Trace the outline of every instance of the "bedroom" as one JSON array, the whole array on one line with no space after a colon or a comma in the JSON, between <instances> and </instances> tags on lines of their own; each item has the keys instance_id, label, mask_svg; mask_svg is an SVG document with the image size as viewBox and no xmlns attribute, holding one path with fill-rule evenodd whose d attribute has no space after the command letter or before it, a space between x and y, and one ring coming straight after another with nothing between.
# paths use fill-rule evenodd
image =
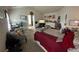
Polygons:
<instances>
[{"instance_id":1,"label":"bedroom","mask_svg":"<svg viewBox=\"0 0 79 59\"><path fill-rule=\"evenodd\" d=\"M1 18L0 23L1 24L0 27L1 27L0 32L0 42L3 42L1 43L0 44L0 51L7 51L6 46L5 48L6 36L6 32L12 30L10 29L14 30L14 28L18 28L18 27L22 30L23 30L25 35L27 39L28 40L24 41L23 46L21 47L23 50L23 52L44 52L45 49L42 49L43 47L42 48L38 45L34 39L34 33L37 31L42 32L42 31L51 35L53 35L59 37L59 40L57 41L63 41L61 40L63 37L62 38L63 34L61 34L62 29L67 28L72 29L70 30L76 31L75 34L77 34L76 37L77 40L74 40L74 42L76 46L77 49L70 49L67 51L79 51L79 41L77 37L78 37L78 32L79 28L78 30L79 26L78 27L79 23L79 7L77 6L0 6L0 20ZM56 25L55 21L59 22L61 25L62 26ZM4 21L4 25L3 23Z\"/></svg>"}]
</instances>

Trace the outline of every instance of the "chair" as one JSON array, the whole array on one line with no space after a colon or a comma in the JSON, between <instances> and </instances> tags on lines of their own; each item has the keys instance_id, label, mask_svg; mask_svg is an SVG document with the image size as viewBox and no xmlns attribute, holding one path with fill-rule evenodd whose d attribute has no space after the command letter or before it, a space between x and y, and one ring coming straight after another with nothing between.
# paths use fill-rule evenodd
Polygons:
<instances>
[{"instance_id":1,"label":"chair","mask_svg":"<svg viewBox=\"0 0 79 59\"><path fill-rule=\"evenodd\" d=\"M15 36L10 33L7 33L6 36L6 49L8 49L8 52L18 52L22 51L20 48L20 40L15 37Z\"/></svg>"}]
</instances>

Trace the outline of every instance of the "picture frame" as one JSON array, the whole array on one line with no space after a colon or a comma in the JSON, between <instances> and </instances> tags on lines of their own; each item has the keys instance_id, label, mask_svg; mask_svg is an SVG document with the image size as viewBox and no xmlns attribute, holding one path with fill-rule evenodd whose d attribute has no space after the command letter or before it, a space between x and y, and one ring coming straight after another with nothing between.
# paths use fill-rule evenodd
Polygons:
<instances>
[{"instance_id":1,"label":"picture frame","mask_svg":"<svg viewBox=\"0 0 79 59\"><path fill-rule=\"evenodd\" d=\"M79 26L79 20L70 20L69 23L70 26Z\"/></svg>"},{"instance_id":2,"label":"picture frame","mask_svg":"<svg viewBox=\"0 0 79 59\"><path fill-rule=\"evenodd\" d=\"M20 18L22 20L27 20L27 16L25 15L21 15Z\"/></svg>"},{"instance_id":3,"label":"picture frame","mask_svg":"<svg viewBox=\"0 0 79 59\"><path fill-rule=\"evenodd\" d=\"M52 15L52 19L55 19L56 16L54 15Z\"/></svg>"}]
</instances>

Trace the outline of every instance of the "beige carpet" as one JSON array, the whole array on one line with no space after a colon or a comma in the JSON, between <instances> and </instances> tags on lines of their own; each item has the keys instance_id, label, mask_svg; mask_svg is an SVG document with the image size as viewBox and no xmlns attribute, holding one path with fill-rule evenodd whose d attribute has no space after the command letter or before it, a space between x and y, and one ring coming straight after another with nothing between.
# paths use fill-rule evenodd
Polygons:
<instances>
[{"instance_id":1,"label":"beige carpet","mask_svg":"<svg viewBox=\"0 0 79 59\"><path fill-rule=\"evenodd\" d=\"M44 51L34 40L34 34L32 30L27 30L29 31L25 31L27 32L25 33L27 38L27 42L25 42L22 46L23 52L44 52Z\"/></svg>"},{"instance_id":2,"label":"beige carpet","mask_svg":"<svg viewBox=\"0 0 79 59\"><path fill-rule=\"evenodd\" d=\"M30 39L27 39L27 43L25 42L22 47L24 53L25 52L44 52L44 51L41 47L40 48L38 44Z\"/></svg>"}]
</instances>

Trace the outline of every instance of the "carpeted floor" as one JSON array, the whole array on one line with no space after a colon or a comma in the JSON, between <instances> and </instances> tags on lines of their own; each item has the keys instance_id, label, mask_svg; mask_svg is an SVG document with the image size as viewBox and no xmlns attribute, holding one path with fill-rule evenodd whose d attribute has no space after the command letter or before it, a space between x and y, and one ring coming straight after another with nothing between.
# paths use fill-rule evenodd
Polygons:
<instances>
[{"instance_id":1,"label":"carpeted floor","mask_svg":"<svg viewBox=\"0 0 79 59\"><path fill-rule=\"evenodd\" d=\"M30 39L27 39L27 43L24 43L23 46L23 52L44 52L44 50L35 42Z\"/></svg>"},{"instance_id":2,"label":"carpeted floor","mask_svg":"<svg viewBox=\"0 0 79 59\"><path fill-rule=\"evenodd\" d=\"M35 34L31 31L28 31L26 32L27 42L25 42L22 46L23 52L44 52L44 50L35 42L33 37L34 35Z\"/></svg>"}]
</instances>

